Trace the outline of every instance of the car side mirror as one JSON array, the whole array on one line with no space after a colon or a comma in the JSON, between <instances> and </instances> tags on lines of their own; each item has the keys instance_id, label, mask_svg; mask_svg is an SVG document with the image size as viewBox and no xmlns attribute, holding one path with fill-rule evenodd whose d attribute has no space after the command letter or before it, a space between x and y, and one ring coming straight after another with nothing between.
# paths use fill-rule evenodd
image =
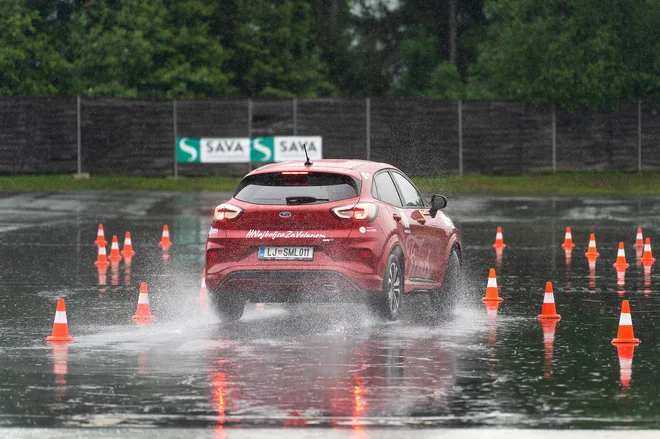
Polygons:
<instances>
[{"instance_id":1,"label":"car side mirror","mask_svg":"<svg viewBox=\"0 0 660 439\"><path fill-rule=\"evenodd\" d=\"M447 206L448 201L446 197L438 194L434 194L431 198L431 207L429 211L431 217L435 218L436 214L437 214L438 210L442 209Z\"/></svg>"}]
</instances>

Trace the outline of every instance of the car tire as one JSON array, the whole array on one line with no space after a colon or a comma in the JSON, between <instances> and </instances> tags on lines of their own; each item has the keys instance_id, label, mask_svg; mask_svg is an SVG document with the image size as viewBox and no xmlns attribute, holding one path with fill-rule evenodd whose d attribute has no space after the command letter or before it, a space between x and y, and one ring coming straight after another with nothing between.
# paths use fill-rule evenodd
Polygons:
<instances>
[{"instance_id":1,"label":"car tire","mask_svg":"<svg viewBox=\"0 0 660 439\"><path fill-rule=\"evenodd\" d=\"M224 321L238 321L243 316L245 305L245 300L236 297L229 294L225 293L223 294L213 294L209 296L211 298L211 302L218 316Z\"/></svg>"},{"instance_id":2,"label":"car tire","mask_svg":"<svg viewBox=\"0 0 660 439\"><path fill-rule=\"evenodd\" d=\"M383 286L381 292L376 292L373 301L373 307L380 317L392 321L397 320L402 303L403 287L403 269L402 256L400 251L394 251L389 256L386 264L383 279Z\"/></svg>"},{"instance_id":3,"label":"car tire","mask_svg":"<svg viewBox=\"0 0 660 439\"><path fill-rule=\"evenodd\" d=\"M443 285L439 290L431 292L430 297L436 312L449 313L454 309L458 302L460 295L462 281L461 266L461 262L457 248L453 248L449 255Z\"/></svg>"}]
</instances>

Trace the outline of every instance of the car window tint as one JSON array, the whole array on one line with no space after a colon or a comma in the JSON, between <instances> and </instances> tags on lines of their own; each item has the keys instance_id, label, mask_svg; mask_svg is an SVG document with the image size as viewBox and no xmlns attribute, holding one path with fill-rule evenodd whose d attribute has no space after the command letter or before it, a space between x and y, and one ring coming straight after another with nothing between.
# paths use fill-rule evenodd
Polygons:
<instances>
[{"instance_id":1,"label":"car window tint","mask_svg":"<svg viewBox=\"0 0 660 439\"><path fill-rule=\"evenodd\" d=\"M236 199L254 204L273 205L319 204L357 197L359 193L359 186L355 179L347 175L330 173L312 172L304 174L286 173L275 172L248 176L240 183L234 196Z\"/></svg>"},{"instance_id":2,"label":"car window tint","mask_svg":"<svg viewBox=\"0 0 660 439\"><path fill-rule=\"evenodd\" d=\"M411 183L402 175L395 172L391 172L392 176L396 182L401 192L401 196L405 207L424 207L424 201L421 195L417 190L412 183Z\"/></svg>"},{"instance_id":3,"label":"car window tint","mask_svg":"<svg viewBox=\"0 0 660 439\"><path fill-rule=\"evenodd\" d=\"M374 183L376 190L372 195L376 198L384 202L398 207L402 206L397 190L388 172L382 172L374 177Z\"/></svg>"}]
</instances>

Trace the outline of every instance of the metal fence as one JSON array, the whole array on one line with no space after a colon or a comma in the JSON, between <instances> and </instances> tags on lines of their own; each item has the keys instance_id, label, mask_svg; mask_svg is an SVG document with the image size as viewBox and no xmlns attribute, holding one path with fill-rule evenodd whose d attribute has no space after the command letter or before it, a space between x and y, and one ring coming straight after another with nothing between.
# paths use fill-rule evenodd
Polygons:
<instances>
[{"instance_id":1,"label":"metal fence","mask_svg":"<svg viewBox=\"0 0 660 439\"><path fill-rule=\"evenodd\" d=\"M319 135L323 137L324 157L369 159L391 163L412 175L427 176L473 173L505 174L589 170L639 171L660 169L660 118L657 107L641 102L621 104L617 110L572 114L547 106L536 106L512 100L445 100L390 98L344 99L240 100L141 100L77 97L0 97L0 174L72 173L166 176L241 175L259 164L193 164L175 163L175 137L254 137L284 135Z\"/></svg>"}]
</instances>

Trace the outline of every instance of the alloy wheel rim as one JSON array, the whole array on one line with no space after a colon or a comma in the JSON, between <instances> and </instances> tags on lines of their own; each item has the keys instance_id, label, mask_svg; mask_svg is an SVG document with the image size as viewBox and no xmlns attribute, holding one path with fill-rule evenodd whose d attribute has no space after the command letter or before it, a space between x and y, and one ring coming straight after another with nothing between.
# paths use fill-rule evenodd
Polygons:
<instances>
[{"instance_id":1,"label":"alloy wheel rim","mask_svg":"<svg viewBox=\"0 0 660 439\"><path fill-rule=\"evenodd\" d=\"M401 299L401 286L400 271L397 262L392 262L389 268L388 291L388 295L389 307L392 314L396 314L399 308Z\"/></svg>"}]
</instances>

